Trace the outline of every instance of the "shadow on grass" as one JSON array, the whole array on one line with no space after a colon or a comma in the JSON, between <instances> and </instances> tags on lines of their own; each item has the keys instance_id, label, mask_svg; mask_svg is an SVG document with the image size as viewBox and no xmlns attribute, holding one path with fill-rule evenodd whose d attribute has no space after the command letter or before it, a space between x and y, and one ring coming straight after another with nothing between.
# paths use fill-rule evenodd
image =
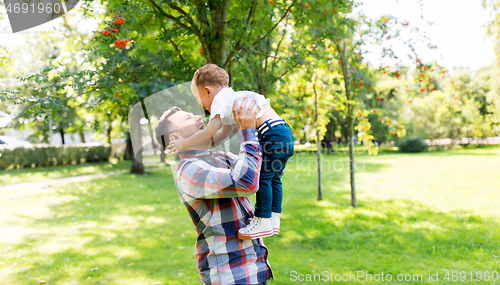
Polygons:
<instances>
[{"instance_id":1,"label":"shadow on grass","mask_svg":"<svg viewBox=\"0 0 500 285\"><path fill-rule=\"evenodd\" d=\"M303 181L304 177L308 177L307 182L315 183L314 177L317 175L318 164L316 155L310 154L302 154L298 155L295 155L289 160L287 164L285 180L296 179ZM323 175L327 178L332 178L332 183L343 183L344 179L349 170L349 156L344 156L332 154L322 155L321 166ZM358 157L361 159L355 160L355 172L367 172L378 173L391 166L389 164L372 162L367 161L366 158L375 158L372 156L365 155Z\"/></svg>"},{"instance_id":2,"label":"shadow on grass","mask_svg":"<svg viewBox=\"0 0 500 285\"><path fill-rule=\"evenodd\" d=\"M359 201L359 208L350 208L349 191L333 191L342 188L348 180L348 170L329 171L324 183L323 201L315 201L315 174L300 168L300 161L314 159L312 155L294 156L295 162L291 161L284 177L285 190L281 234L265 239L275 279L271 284L295 284L290 279L290 271L297 271L305 274L325 271L342 273L359 270L374 274L382 272L401 273L426 273L431 270L455 269L474 270L498 268L500 226L497 221L463 212L440 212L423 204L405 200L389 201L370 199ZM50 209L50 216L43 218L32 218L25 227L35 229L40 233L27 236L8 252L19 255L31 263L14 273L13 278L27 284L37 284L36 279L49 279L51 284L64 284L75 281L80 284L137 284L159 282L166 284L199 284L194 257L195 229L186 210L180 201L169 169L163 168L148 172L144 176L126 174L87 182L63 185L56 189ZM380 172L389 165L365 162L365 171Z\"/></svg>"},{"instance_id":3,"label":"shadow on grass","mask_svg":"<svg viewBox=\"0 0 500 285\"><path fill-rule=\"evenodd\" d=\"M150 171L141 176L127 174L76 184L67 184L56 189L59 202L52 204L50 208L51 214L48 218L33 219L26 227L39 229L40 234L28 236L9 252L25 251L23 258L32 261L26 270L17 271L15 278L21 280L27 276L48 280L53 284L64 284L73 280L90 284L102 282L109 284L142 284L146 279L150 282L165 282L162 284L180 284L188 279L188 284L199 280L194 259L194 245L196 238L194 227L184 207L180 201L168 168ZM36 280L27 279L30 283L37 284Z\"/></svg>"},{"instance_id":4,"label":"shadow on grass","mask_svg":"<svg viewBox=\"0 0 500 285\"><path fill-rule=\"evenodd\" d=\"M43 180L90 174L102 173L109 172L126 170L130 168L130 161L119 161L113 158L112 162L81 163L81 164L39 167L5 170L0 170L0 186L4 186L14 184L28 182L42 181Z\"/></svg>"},{"instance_id":5,"label":"shadow on grass","mask_svg":"<svg viewBox=\"0 0 500 285\"><path fill-rule=\"evenodd\" d=\"M366 199L360 202L357 208L350 207L350 191L329 191L323 194L324 201L295 197L286 202L288 206L282 217L282 234L269 240L270 260L274 262L276 284L292 284L290 272L294 271L303 274L321 274L326 271L341 274L360 271L371 274L389 273L394 275L401 274L422 274L426 278L429 271L435 272L440 269L440 276L445 276L446 270L481 271L497 271L500 258L500 224L496 221L459 211L443 213L428 207L423 204L407 200L397 200L389 201ZM454 282L440 279L439 284L450 284ZM423 284L419 281L404 284Z\"/></svg>"}]
</instances>

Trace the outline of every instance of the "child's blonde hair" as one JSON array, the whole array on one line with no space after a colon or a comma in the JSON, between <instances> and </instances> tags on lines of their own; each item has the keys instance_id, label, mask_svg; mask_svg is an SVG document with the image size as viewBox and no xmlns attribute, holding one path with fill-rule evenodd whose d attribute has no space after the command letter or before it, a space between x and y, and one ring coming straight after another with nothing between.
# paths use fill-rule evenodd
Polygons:
<instances>
[{"instance_id":1,"label":"child's blonde hair","mask_svg":"<svg viewBox=\"0 0 500 285\"><path fill-rule=\"evenodd\" d=\"M229 82L229 77L226 71L222 68L214 64L207 64L202 67L196 71L193 77L193 81L195 82L196 86L207 86L224 87L228 86Z\"/></svg>"}]
</instances>

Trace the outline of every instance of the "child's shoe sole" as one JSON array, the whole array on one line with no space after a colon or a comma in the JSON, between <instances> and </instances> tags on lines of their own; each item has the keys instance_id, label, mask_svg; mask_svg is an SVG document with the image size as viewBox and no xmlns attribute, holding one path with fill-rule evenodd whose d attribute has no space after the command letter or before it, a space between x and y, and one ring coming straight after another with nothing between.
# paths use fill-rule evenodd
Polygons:
<instances>
[{"instance_id":1,"label":"child's shoe sole","mask_svg":"<svg viewBox=\"0 0 500 285\"><path fill-rule=\"evenodd\" d=\"M238 238L244 240L251 240L259 238L272 236L274 233L274 229L264 232L262 232L250 235L248 235L242 234L238 232Z\"/></svg>"}]
</instances>

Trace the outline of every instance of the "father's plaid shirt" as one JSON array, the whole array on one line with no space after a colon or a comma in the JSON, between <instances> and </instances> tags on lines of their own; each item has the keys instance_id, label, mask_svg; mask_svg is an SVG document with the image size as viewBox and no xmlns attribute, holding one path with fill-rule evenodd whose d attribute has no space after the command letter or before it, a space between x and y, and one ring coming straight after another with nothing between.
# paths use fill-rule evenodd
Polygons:
<instances>
[{"instance_id":1,"label":"father's plaid shirt","mask_svg":"<svg viewBox=\"0 0 500 285\"><path fill-rule=\"evenodd\" d=\"M258 191L259 177L262 160L262 152L255 129L244 129L242 133L242 140L239 156L223 152L210 150L202 151L186 151L180 154L181 160L177 168L176 177L176 185L181 200L187 208L195 226L198 234L195 251L199 272L204 283L221 285L236 284L257 284L265 281L272 277L272 272L267 260L267 249L264 245L262 239L248 240L239 240L236 234L240 228L246 226L245 222L248 218L253 217L253 205L248 197Z\"/></svg>"}]
</instances>

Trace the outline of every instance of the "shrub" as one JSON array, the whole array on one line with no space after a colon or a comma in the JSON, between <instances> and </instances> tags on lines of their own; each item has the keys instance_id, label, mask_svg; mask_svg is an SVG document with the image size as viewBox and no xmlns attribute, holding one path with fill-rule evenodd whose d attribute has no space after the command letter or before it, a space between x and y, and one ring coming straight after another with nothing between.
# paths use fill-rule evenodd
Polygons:
<instances>
[{"instance_id":1,"label":"shrub","mask_svg":"<svg viewBox=\"0 0 500 285\"><path fill-rule=\"evenodd\" d=\"M87 162L94 162L107 161L111 152L111 146L107 144L103 145L91 145L79 144L77 145L62 145L58 146L44 145L35 145L27 147L18 147L4 146L0 147L0 169L32 167L33 164L37 167L42 166L46 166L70 164L74 163L78 164L84 161Z\"/></svg>"},{"instance_id":2,"label":"shrub","mask_svg":"<svg viewBox=\"0 0 500 285\"><path fill-rule=\"evenodd\" d=\"M406 153L415 153L422 152L429 148L429 146L425 141L425 140L419 137L406 137L398 144L399 150L400 151Z\"/></svg>"}]
</instances>

